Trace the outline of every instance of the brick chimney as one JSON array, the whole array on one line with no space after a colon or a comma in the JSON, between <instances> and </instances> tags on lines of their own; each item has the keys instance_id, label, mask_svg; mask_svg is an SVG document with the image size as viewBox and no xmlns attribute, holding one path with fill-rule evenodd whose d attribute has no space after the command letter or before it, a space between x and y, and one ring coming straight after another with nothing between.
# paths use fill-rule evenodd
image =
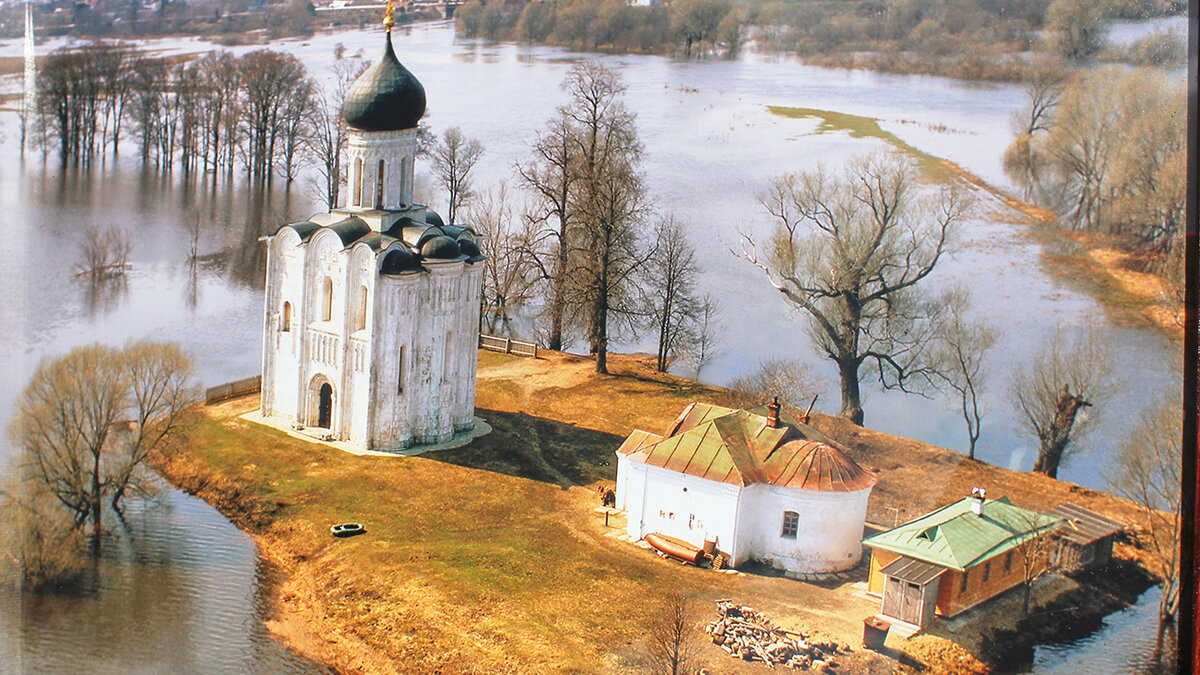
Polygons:
<instances>
[{"instance_id":1,"label":"brick chimney","mask_svg":"<svg viewBox=\"0 0 1200 675\"><path fill-rule=\"evenodd\" d=\"M781 407L776 396L771 404L768 405L768 426L772 428L777 428L781 427L780 414Z\"/></svg>"}]
</instances>

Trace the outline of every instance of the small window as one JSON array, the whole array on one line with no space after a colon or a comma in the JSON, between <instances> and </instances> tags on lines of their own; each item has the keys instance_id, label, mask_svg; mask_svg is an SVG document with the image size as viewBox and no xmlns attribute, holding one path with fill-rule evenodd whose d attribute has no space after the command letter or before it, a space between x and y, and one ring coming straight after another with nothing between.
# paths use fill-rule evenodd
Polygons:
<instances>
[{"instance_id":1,"label":"small window","mask_svg":"<svg viewBox=\"0 0 1200 675\"><path fill-rule=\"evenodd\" d=\"M1006 553L1004 565L1004 571L1007 572L1011 571L1013 558L1013 551L1011 550Z\"/></svg>"},{"instance_id":2,"label":"small window","mask_svg":"<svg viewBox=\"0 0 1200 675\"><path fill-rule=\"evenodd\" d=\"M333 283L331 278L326 277L324 281L323 290L322 316L324 321L332 321L333 292Z\"/></svg>"},{"instance_id":3,"label":"small window","mask_svg":"<svg viewBox=\"0 0 1200 675\"><path fill-rule=\"evenodd\" d=\"M960 589L960 593L965 592L967 588L968 584L969 575L967 571L963 571L961 578Z\"/></svg>"},{"instance_id":4,"label":"small window","mask_svg":"<svg viewBox=\"0 0 1200 675\"><path fill-rule=\"evenodd\" d=\"M385 164L384 160L379 160L376 185L375 205L377 209L382 209L384 205L384 176Z\"/></svg>"},{"instance_id":5,"label":"small window","mask_svg":"<svg viewBox=\"0 0 1200 675\"><path fill-rule=\"evenodd\" d=\"M399 351L397 372L398 376L398 383L397 390L398 394L403 394L404 390L405 360L405 347L401 346Z\"/></svg>"},{"instance_id":6,"label":"small window","mask_svg":"<svg viewBox=\"0 0 1200 675\"><path fill-rule=\"evenodd\" d=\"M791 511L785 511L783 518L783 525L781 537L795 539L797 535L799 516L797 512Z\"/></svg>"},{"instance_id":7,"label":"small window","mask_svg":"<svg viewBox=\"0 0 1200 675\"><path fill-rule=\"evenodd\" d=\"M354 177L353 186L355 187L353 206L361 206L362 202L363 188L363 161L361 157L356 159L354 166Z\"/></svg>"},{"instance_id":8,"label":"small window","mask_svg":"<svg viewBox=\"0 0 1200 675\"><path fill-rule=\"evenodd\" d=\"M291 306L289 302L284 302L281 315L280 326L280 330L283 332L289 332L291 323Z\"/></svg>"},{"instance_id":9,"label":"small window","mask_svg":"<svg viewBox=\"0 0 1200 675\"><path fill-rule=\"evenodd\" d=\"M989 581L990 577L990 570L991 562L989 559L985 564L983 571L983 582Z\"/></svg>"},{"instance_id":10,"label":"small window","mask_svg":"<svg viewBox=\"0 0 1200 675\"><path fill-rule=\"evenodd\" d=\"M360 286L359 301L355 317L355 325L354 330L363 330L366 328L368 308L368 290L366 286Z\"/></svg>"}]
</instances>

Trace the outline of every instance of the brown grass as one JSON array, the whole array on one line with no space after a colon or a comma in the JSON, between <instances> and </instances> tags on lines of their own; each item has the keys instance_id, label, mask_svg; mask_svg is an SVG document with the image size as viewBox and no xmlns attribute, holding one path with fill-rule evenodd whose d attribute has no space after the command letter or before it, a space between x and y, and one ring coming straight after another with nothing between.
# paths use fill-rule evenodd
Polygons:
<instances>
[{"instance_id":1,"label":"brown grass","mask_svg":"<svg viewBox=\"0 0 1200 675\"><path fill-rule=\"evenodd\" d=\"M770 576L721 574L671 563L611 537L596 512L595 486L615 480L615 448L632 428L662 431L690 400L713 400L720 391L651 370L649 357L613 355L610 376L597 376L588 358L552 353L536 360L480 352L478 411L495 430L461 448L406 458L354 456L247 422L235 416L254 407L257 399L242 399L204 410L205 419L192 427L189 450L158 464L171 481L204 497L257 537L266 558L281 570L277 619L269 625L294 647L345 672L639 672L647 625L678 587L698 601L697 624L708 619L712 600L723 596L756 606L792 630L812 630L857 648L862 618L877 611L877 602L852 595L847 584L813 585ZM1132 508L1115 498L1041 477L997 469L939 448L862 429L838 419L816 415L816 425L846 444L858 461L881 470L881 479L871 497L870 518L891 523L893 506L906 518L961 497L977 484L1026 506L1049 508L1067 499L1128 522ZM736 662L705 640L701 663L713 672L767 672L763 666ZM891 670L896 661L870 652L859 652L843 663L846 672ZM929 653L897 657L923 668L936 665L939 653L956 663L968 653L945 644ZM328 526L341 521L363 521L368 534L342 541L329 536Z\"/></svg>"}]
</instances>

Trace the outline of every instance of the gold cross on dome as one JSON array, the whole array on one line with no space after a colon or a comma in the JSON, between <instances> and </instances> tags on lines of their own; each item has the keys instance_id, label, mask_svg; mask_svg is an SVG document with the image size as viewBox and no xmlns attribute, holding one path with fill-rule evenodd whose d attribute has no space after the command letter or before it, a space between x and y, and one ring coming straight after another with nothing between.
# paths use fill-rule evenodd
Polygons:
<instances>
[{"instance_id":1,"label":"gold cross on dome","mask_svg":"<svg viewBox=\"0 0 1200 675\"><path fill-rule=\"evenodd\" d=\"M395 24L395 21L392 15L393 11L393 4L392 0L388 0L385 16L382 23L389 33Z\"/></svg>"}]
</instances>

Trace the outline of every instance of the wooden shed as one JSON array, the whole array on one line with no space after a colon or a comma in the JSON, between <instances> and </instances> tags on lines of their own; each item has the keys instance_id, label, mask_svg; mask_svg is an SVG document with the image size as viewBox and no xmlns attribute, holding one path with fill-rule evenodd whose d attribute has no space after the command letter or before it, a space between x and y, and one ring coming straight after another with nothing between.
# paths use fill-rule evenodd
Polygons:
<instances>
[{"instance_id":1,"label":"wooden shed","mask_svg":"<svg viewBox=\"0 0 1200 675\"><path fill-rule=\"evenodd\" d=\"M1121 524L1111 520L1083 507L1068 503L1064 503L1052 510L1050 514L1064 518L1064 523L1054 534L1059 543L1056 549L1057 557L1056 562L1058 567L1065 571L1092 569L1107 565L1112 558L1113 544L1117 536L1125 527Z\"/></svg>"},{"instance_id":2,"label":"wooden shed","mask_svg":"<svg viewBox=\"0 0 1200 675\"><path fill-rule=\"evenodd\" d=\"M882 615L919 626L924 627L934 616L941 578L946 568L910 558L902 555L891 563L882 568L881 573L885 579L881 609Z\"/></svg>"}]
</instances>

